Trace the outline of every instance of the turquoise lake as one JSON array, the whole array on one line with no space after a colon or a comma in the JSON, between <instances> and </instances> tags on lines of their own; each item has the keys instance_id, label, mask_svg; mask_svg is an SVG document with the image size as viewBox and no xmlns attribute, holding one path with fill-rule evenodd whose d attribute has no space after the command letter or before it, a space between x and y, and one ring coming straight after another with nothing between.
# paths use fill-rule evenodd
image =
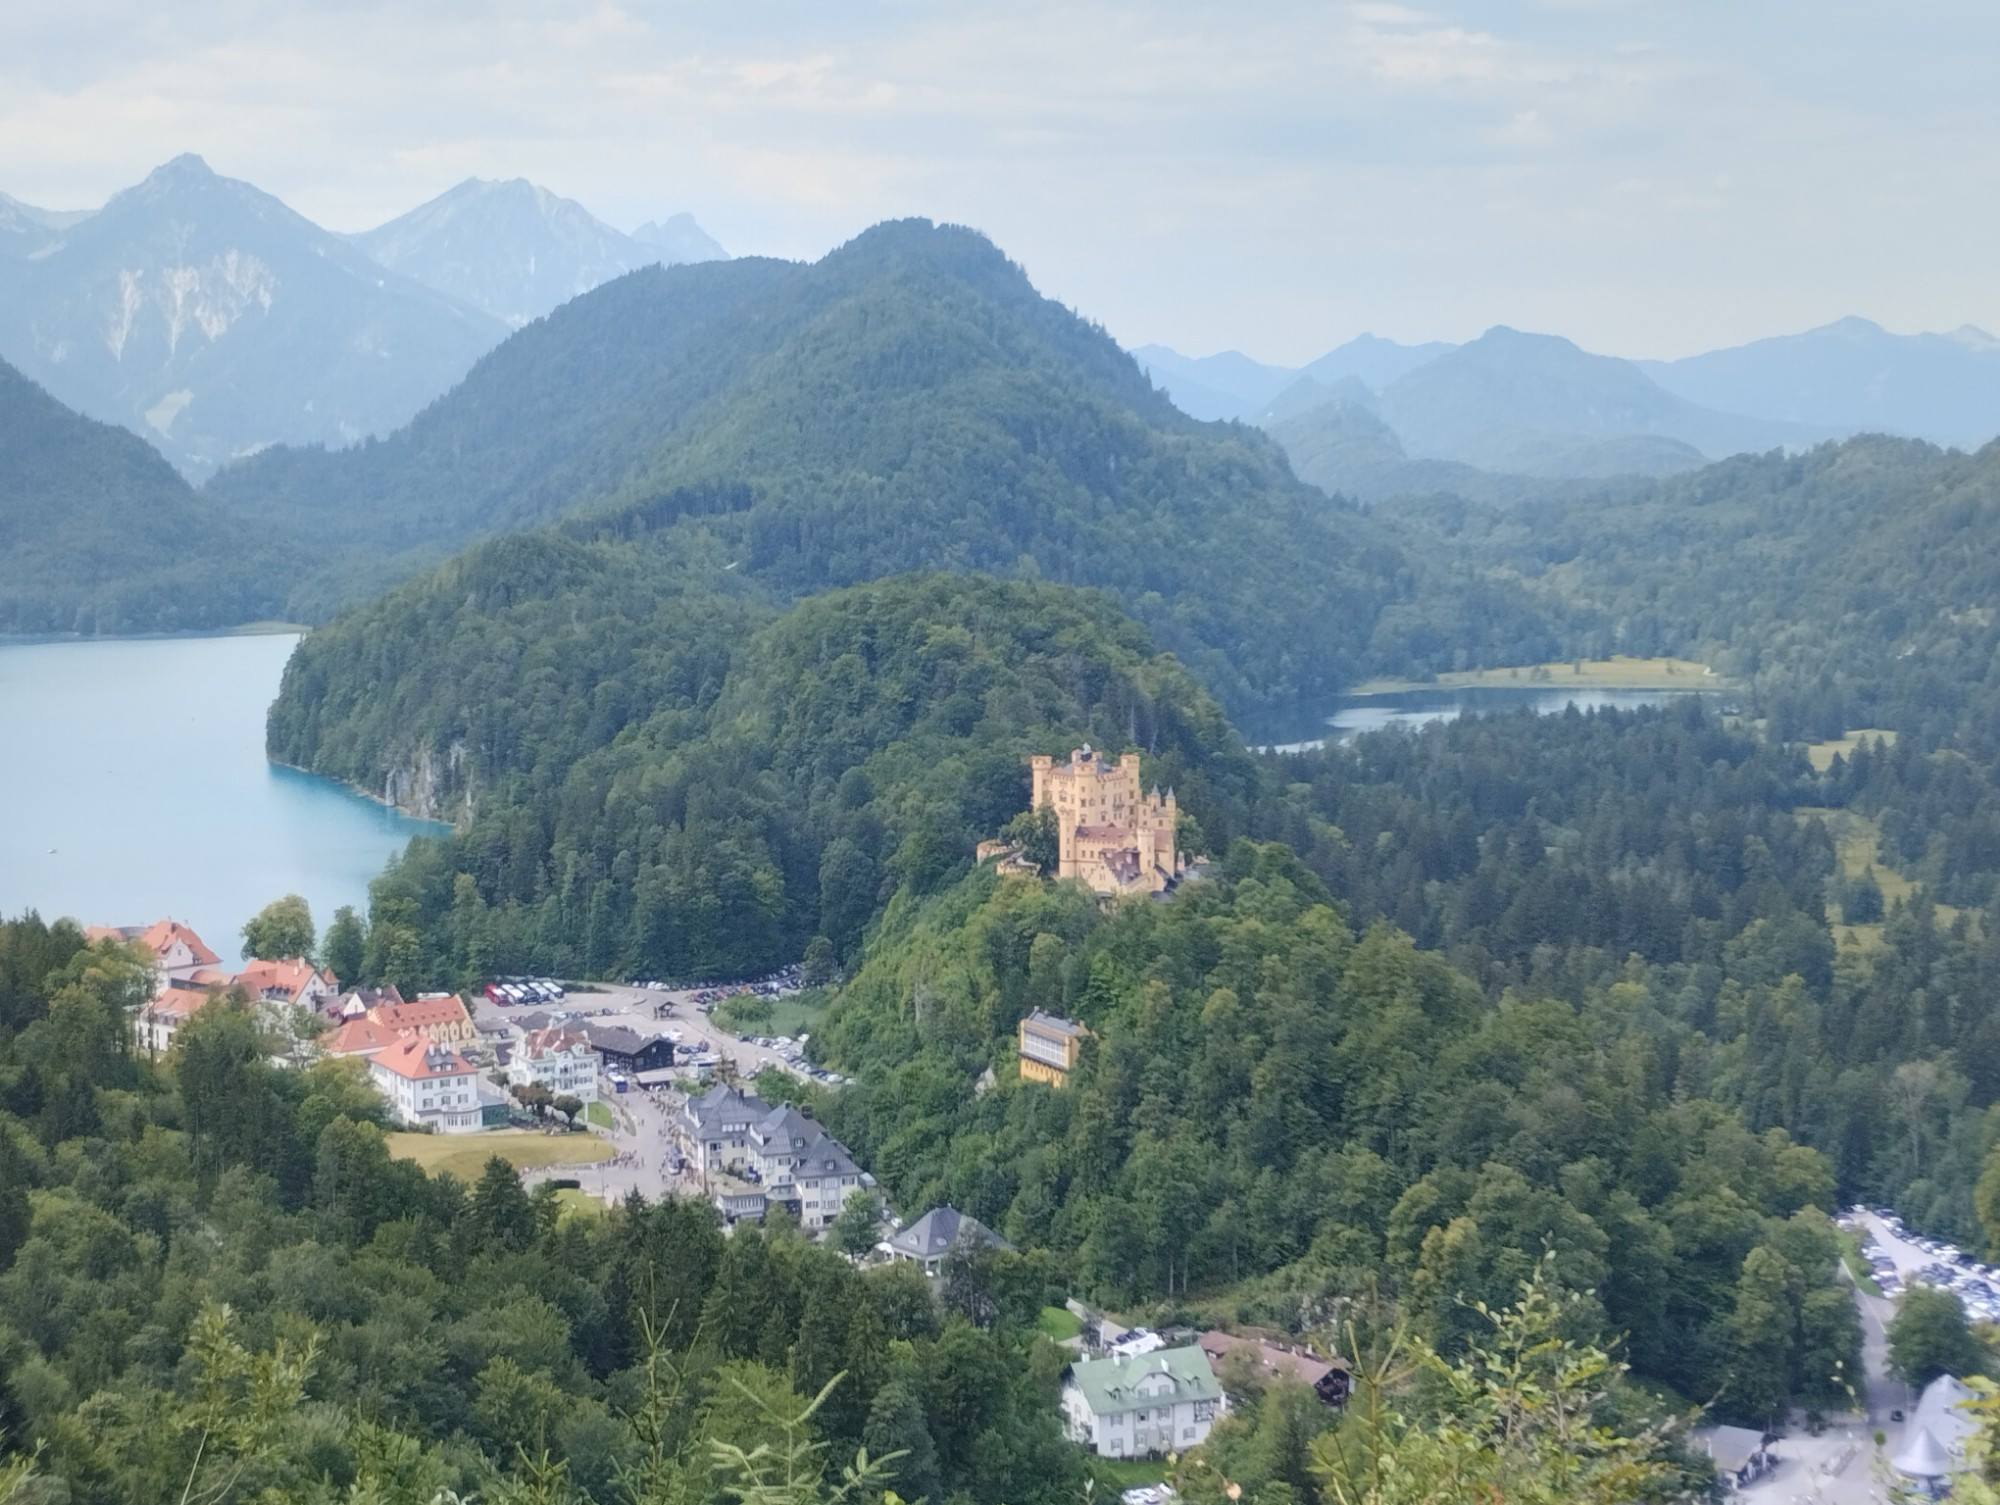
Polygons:
<instances>
[{"instance_id":1,"label":"turquoise lake","mask_svg":"<svg viewBox=\"0 0 2000 1505\"><path fill-rule=\"evenodd\" d=\"M68 914L87 924L138 925L171 916L193 926L228 965L239 959L241 925L269 900L294 891L305 896L322 932L339 904L365 909L367 883L413 834L442 828L407 819L332 782L269 765L264 756L264 719L297 636L286 635L0 644L0 916L36 909L47 919Z\"/></svg>"}]
</instances>

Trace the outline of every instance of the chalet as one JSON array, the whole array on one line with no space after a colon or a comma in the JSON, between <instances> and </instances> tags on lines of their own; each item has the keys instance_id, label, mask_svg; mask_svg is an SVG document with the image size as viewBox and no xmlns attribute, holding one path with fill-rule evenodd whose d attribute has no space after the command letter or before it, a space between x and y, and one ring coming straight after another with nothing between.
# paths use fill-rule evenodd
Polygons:
<instances>
[{"instance_id":1,"label":"chalet","mask_svg":"<svg viewBox=\"0 0 2000 1505\"><path fill-rule=\"evenodd\" d=\"M1321 1359L1303 1348L1257 1336L1232 1334L1217 1330L1202 1333L1196 1343L1209 1358L1213 1369L1227 1381L1238 1370L1261 1381L1285 1380L1308 1386L1324 1404L1337 1408L1345 1406L1351 1390L1351 1373L1345 1361Z\"/></svg>"},{"instance_id":2,"label":"chalet","mask_svg":"<svg viewBox=\"0 0 2000 1505\"><path fill-rule=\"evenodd\" d=\"M399 1005L405 1001L397 988L392 985L376 988L355 988L328 1003L327 1013L337 1021L360 1016L375 1008L390 1004Z\"/></svg>"},{"instance_id":3,"label":"chalet","mask_svg":"<svg viewBox=\"0 0 2000 1505\"><path fill-rule=\"evenodd\" d=\"M369 1077L399 1120L412 1126L429 1127L441 1133L476 1132L485 1125L482 1105L473 1068L454 1051L413 1034L405 1035L369 1056Z\"/></svg>"},{"instance_id":4,"label":"chalet","mask_svg":"<svg viewBox=\"0 0 2000 1505\"><path fill-rule=\"evenodd\" d=\"M892 1257L917 1265L926 1276L938 1277L954 1251L982 1246L1007 1249L1012 1247L978 1220L949 1206L944 1206L929 1211L884 1241Z\"/></svg>"},{"instance_id":5,"label":"chalet","mask_svg":"<svg viewBox=\"0 0 2000 1505\"><path fill-rule=\"evenodd\" d=\"M320 1050L330 1056L368 1058L399 1042L403 1036L365 1016L358 1016L346 1020L337 1028L318 1042Z\"/></svg>"},{"instance_id":6,"label":"chalet","mask_svg":"<svg viewBox=\"0 0 2000 1505\"><path fill-rule=\"evenodd\" d=\"M1185 1451L1206 1441L1214 1421L1228 1405L1205 1352L1200 1347L1181 1347L1134 1357L1112 1357L1078 1361L1064 1374L1062 1405L1066 1434L1103 1458L1140 1457Z\"/></svg>"},{"instance_id":7,"label":"chalet","mask_svg":"<svg viewBox=\"0 0 2000 1505\"><path fill-rule=\"evenodd\" d=\"M584 1032L606 1069L628 1073L636 1080L645 1081L649 1074L666 1071L675 1065L676 1049L673 1041L663 1036L647 1037L623 1026L584 1025Z\"/></svg>"}]
</instances>

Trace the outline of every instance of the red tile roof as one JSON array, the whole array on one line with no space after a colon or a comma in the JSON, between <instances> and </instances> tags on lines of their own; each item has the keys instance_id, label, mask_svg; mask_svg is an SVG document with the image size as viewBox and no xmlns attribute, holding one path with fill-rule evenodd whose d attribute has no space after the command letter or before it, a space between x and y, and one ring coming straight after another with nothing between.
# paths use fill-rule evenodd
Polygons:
<instances>
[{"instance_id":1,"label":"red tile roof","mask_svg":"<svg viewBox=\"0 0 2000 1505\"><path fill-rule=\"evenodd\" d=\"M235 981L256 997L278 992L296 1003L317 977L331 987L334 982L330 973L324 974L303 959L279 961L253 961L238 974Z\"/></svg>"},{"instance_id":2,"label":"red tile roof","mask_svg":"<svg viewBox=\"0 0 2000 1505\"><path fill-rule=\"evenodd\" d=\"M341 1055L372 1054L395 1044L403 1037L396 1031L388 1029L364 1017L349 1020L325 1040L322 1047L328 1054Z\"/></svg>"},{"instance_id":3,"label":"red tile roof","mask_svg":"<svg viewBox=\"0 0 2000 1505\"><path fill-rule=\"evenodd\" d=\"M177 939L186 944L195 963L202 965L215 965L221 959L208 948L191 928L171 919L164 919L149 927L136 938L139 942L157 955L164 955Z\"/></svg>"},{"instance_id":4,"label":"red tile roof","mask_svg":"<svg viewBox=\"0 0 2000 1505\"><path fill-rule=\"evenodd\" d=\"M463 1002L454 994L421 997L409 1002L379 1005L368 1010L368 1017L385 1026L394 1029L423 1029L443 1025L468 1024L471 1018Z\"/></svg>"},{"instance_id":5,"label":"red tile roof","mask_svg":"<svg viewBox=\"0 0 2000 1505\"><path fill-rule=\"evenodd\" d=\"M373 1056L373 1062L406 1079L420 1081L451 1075L469 1075L473 1069L455 1052L439 1047L433 1042L421 1036L405 1035Z\"/></svg>"}]
</instances>

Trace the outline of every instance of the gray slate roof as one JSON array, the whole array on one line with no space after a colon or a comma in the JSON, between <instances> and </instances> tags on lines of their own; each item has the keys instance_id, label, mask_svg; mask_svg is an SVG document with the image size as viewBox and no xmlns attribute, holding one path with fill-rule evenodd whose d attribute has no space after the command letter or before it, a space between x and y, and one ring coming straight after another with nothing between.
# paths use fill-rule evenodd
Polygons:
<instances>
[{"instance_id":1,"label":"gray slate roof","mask_svg":"<svg viewBox=\"0 0 2000 1505\"><path fill-rule=\"evenodd\" d=\"M993 1247L1011 1248L981 1222L948 1206L931 1210L901 1230L888 1241L892 1250L924 1261L944 1255L961 1242L982 1242Z\"/></svg>"}]
</instances>

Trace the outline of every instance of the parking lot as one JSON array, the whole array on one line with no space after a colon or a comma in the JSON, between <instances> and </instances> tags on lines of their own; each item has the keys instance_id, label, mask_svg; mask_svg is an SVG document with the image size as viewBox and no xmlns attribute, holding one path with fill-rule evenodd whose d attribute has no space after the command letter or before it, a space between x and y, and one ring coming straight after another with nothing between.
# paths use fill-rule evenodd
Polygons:
<instances>
[{"instance_id":1,"label":"parking lot","mask_svg":"<svg viewBox=\"0 0 2000 1505\"><path fill-rule=\"evenodd\" d=\"M569 990L560 1000L498 1003L482 996L476 1007L477 1017L510 1020L539 1011L612 1027L625 1027L646 1038L667 1033L683 1052L731 1063L738 1074L748 1078L769 1067L802 1077L816 1075L797 1042L780 1037L741 1038L717 1026L697 1005L705 989L670 989L636 985L596 984ZM821 1075L824 1085L839 1086L839 1079Z\"/></svg>"}]
</instances>

